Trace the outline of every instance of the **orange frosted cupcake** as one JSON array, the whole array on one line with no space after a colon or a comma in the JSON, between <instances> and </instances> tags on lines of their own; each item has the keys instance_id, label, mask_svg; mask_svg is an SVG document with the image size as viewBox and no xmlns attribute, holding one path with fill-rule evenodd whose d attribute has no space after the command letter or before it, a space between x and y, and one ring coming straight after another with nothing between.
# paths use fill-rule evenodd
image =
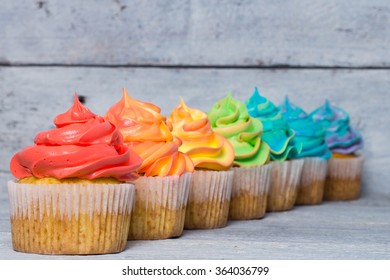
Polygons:
<instances>
[{"instance_id":1,"label":"orange frosted cupcake","mask_svg":"<svg viewBox=\"0 0 390 280\"><path fill-rule=\"evenodd\" d=\"M137 178L135 171L140 165L142 160L124 145L120 134L115 126L100 116L94 114L81 104L75 95L73 106L66 112L57 116L54 121L57 128L39 133L35 139L35 145L27 147L15 154L10 163L11 172L18 179L9 182L8 187L11 215L12 242L15 251L44 254L98 254L119 252L125 249L130 224L134 190L134 185L122 182Z\"/></svg>"},{"instance_id":2,"label":"orange frosted cupcake","mask_svg":"<svg viewBox=\"0 0 390 280\"><path fill-rule=\"evenodd\" d=\"M187 107L182 99L180 105L175 108L168 119L168 121L173 127L173 134L182 140L182 144L178 150L187 154L193 162L195 167L195 171L192 176L192 183L190 191L185 220L185 229L218 228L223 227L227 224L233 179L233 171L230 167L232 166L234 158L234 150L231 144L222 136L212 131L207 115L203 112L199 110Z\"/></svg>"},{"instance_id":3,"label":"orange frosted cupcake","mask_svg":"<svg viewBox=\"0 0 390 280\"><path fill-rule=\"evenodd\" d=\"M130 97L124 88L122 99L108 110L105 117L119 127L124 138L125 144L136 152L144 161L137 171L142 176L135 181L136 191L136 197L129 234L129 240L140 239L161 239L180 236L183 231L185 214L192 174L194 167L190 158L183 153L179 152L180 140L172 135L171 128L165 123L165 119L160 113L160 108L152 104L139 101Z\"/></svg>"}]
</instances>

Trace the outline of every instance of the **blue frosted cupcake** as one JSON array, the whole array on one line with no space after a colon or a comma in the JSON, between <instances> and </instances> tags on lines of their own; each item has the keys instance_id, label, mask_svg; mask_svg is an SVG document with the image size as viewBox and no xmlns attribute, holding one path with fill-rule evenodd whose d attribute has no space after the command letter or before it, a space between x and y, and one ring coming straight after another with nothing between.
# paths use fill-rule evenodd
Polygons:
<instances>
[{"instance_id":1,"label":"blue frosted cupcake","mask_svg":"<svg viewBox=\"0 0 390 280\"><path fill-rule=\"evenodd\" d=\"M301 153L297 154L292 153L291 156L297 159L304 159L304 163L303 167L297 195L296 204L303 205L310 205L319 204L322 202L326 177L327 171L327 164L328 160L331 156L331 153L327 146L325 139L325 131L321 124L314 122L312 118L302 109L291 103L287 97L279 107L283 115L288 121L290 128L294 130L295 135L291 142L292 145L302 147Z\"/></svg>"},{"instance_id":2,"label":"blue frosted cupcake","mask_svg":"<svg viewBox=\"0 0 390 280\"><path fill-rule=\"evenodd\" d=\"M261 95L256 87L253 94L246 102L246 106L251 117L259 119L263 125L263 132L260 138L270 147L270 154L272 165L272 170L271 185L267 201L267 211L282 211L292 209L296 200L299 182L304 161L295 157L301 152L301 147L299 143L294 145L292 141L295 133L289 126L287 121L283 116L279 109L270 101Z\"/></svg>"}]
</instances>

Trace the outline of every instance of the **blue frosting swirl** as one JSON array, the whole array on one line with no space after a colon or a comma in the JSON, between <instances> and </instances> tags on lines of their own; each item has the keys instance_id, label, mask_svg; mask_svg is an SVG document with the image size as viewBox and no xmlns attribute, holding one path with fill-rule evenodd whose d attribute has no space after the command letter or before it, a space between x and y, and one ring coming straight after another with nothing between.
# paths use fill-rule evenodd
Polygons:
<instances>
[{"instance_id":1,"label":"blue frosting swirl","mask_svg":"<svg viewBox=\"0 0 390 280\"><path fill-rule=\"evenodd\" d=\"M291 142L294 136L294 131L289 126L287 121L283 116L279 109L270 101L261 95L256 87L252 95L245 103L250 116L259 119L263 124L263 131L261 138L270 148L270 156L272 160L282 161L291 158L295 158L301 152L302 146L298 145L292 145Z\"/></svg>"},{"instance_id":2,"label":"blue frosting swirl","mask_svg":"<svg viewBox=\"0 0 390 280\"><path fill-rule=\"evenodd\" d=\"M324 159L329 159L331 156L331 152L328 148L327 144L325 140L325 131L321 124L313 121L313 120L304 110L290 102L287 96L284 101L280 104L279 108L282 114L287 120L290 128L294 130L295 134L291 142L291 144L298 147L301 145L302 149L301 153L292 155L296 158L313 157L320 157Z\"/></svg>"}]
</instances>

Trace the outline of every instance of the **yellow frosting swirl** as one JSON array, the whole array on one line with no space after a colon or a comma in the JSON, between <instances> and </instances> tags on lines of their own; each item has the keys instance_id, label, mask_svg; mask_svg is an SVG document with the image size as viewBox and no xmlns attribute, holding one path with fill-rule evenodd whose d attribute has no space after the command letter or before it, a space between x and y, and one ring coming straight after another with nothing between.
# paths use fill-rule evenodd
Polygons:
<instances>
[{"instance_id":1,"label":"yellow frosting swirl","mask_svg":"<svg viewBox=\"0 0 390 280\"><path fill-rule=\"evenodd\" d=\"M172 124L173 129L172 133L182 140L182 145L179 147L179 151L186 153L192 160L196 168L201 168L215 170L227 170L232 166L234 158L234 150L229 141L219 134L214 132L211 128L207 115L203 112L199 110L187 107L183 99L182 98L180 104L173 110L168 118L168 123Z\"/></svg>"},{"instance_id":2,"label":"yellow frosting swirl","mask_svg":"<svg viewBox=\"0 0 390 280\"><path fill-rule=\"evenodd\" d=\"M143 162L137 171L146 176L159 176L180 175L186 172L193 172L194 168L192 161L187 155L178 151L181 141L172 135L170 126L165 123L166 119L160 113L160 108L150 103L142 102L134 99L130 97L125 89L123 89L123 95L122 99L108 110L105 116L107 119L118 127L123 136L124 143L130 147L142 158Z\"/></svg>"}]
</instances>

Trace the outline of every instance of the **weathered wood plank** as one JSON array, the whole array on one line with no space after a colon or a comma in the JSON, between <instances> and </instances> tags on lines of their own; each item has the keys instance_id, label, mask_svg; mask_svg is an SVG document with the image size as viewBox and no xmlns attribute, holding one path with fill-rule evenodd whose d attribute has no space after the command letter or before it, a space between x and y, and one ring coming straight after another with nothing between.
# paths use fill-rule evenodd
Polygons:
<instances>
[{"instance_id":1,"label":"weathered wood plank","mask_svg":"<svg viewBox=\"0 0 390 280\"><path fill-rule=\"evenodd\" d=\"M390 193L388 167L390 159L390 152L387 148L390 135L388 128L388 120L390 116L388 91L389 87L390 72L383 70L331 70L226 70L198 69L186 70L182 69L100 68L60 68L52 67L42 68L36 67L26 68L0 67L0 144L2 148L0 164L0 185L5 187L6 181L11 178L9 174L9 160L15 152L32 143L37 132L53 127L52 121L56 115L70 108L74 90L87 97L86 105L93 111L103 115L107 109L121 99L121 87L125 86L134 98L154 103L161 107L163 114L168 114L179 102L181 95L189 106L208 111L214 102L223 97L231 90L235 98L245 100L252 94L253 86L258 85L262 94L277 104L288 94L293 102L309 111L322 104L326 97L349 112L352 123L360 129L365 139L366 145L363 153L366 158L364 170L364 192L368 194L381 193Z\"/></svg>"},{"instance_id":2,"label":"weathered wood plank","mask_svg":"<svg viewBox=\"0 0 390 280\"><path fill-rule=\"evenodd\" d=\"M12 251L11 238L8 219L1 215L0 224L0 259L390 259L390 207L389 209L390 195L378 197L364 198L351 202L327 203L317 206L296 207L291 211L280 213L269 213L263 220L241 221L231 221L226 228L211 230L186 230L181 238L153 241L129 241L126 250L120 254L96 256L47 256L19 253ZM9 206L4 204L1 208Z\"/></svg>"},{"instance_id":3,"label":"weathered wood plank","mask_svg":"<svg viewBox=\"0 0 390 280\"><path fill-rule=\"evenodd\" d=\"M4 1L0 13L0 63L75 64L125 64L178 65L241 65L261 66L284 65L311 66L390 66L390 53L388 49L390 42L390 3L385 0L354 0L353 5L348 1L327 0L313 1L309 0L277 1L256 0L250 1L241 0L220 2L215 0L171 1L162 4L158 1L126 1L122 0L104 1L54 1L45 0L41 1Z\"/></svg>"}]
</instances>

